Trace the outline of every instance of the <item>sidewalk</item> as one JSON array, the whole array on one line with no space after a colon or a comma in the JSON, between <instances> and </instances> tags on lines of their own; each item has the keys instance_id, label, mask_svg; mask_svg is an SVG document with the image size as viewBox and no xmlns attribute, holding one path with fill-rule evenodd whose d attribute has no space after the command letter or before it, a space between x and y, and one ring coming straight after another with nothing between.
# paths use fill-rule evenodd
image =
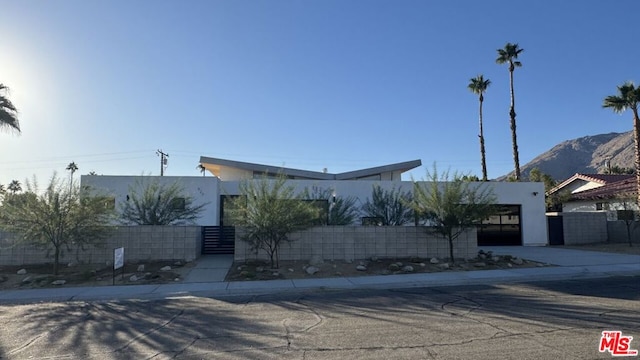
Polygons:
<instances>
[{"instance_id":1,"label":"sidewalk","mask_svg":"<svg viewBox=\"0 0 640 360\"><path fill-rule=\"evenodd\" d=\"M21 303L63 301L150 299L173 298L187 296L222 297L228 296L274 294L287 292L316 291L339 289L381 289L488 284L543 281L550 280L582 279L613 276L640 276L640 255L627 255L555 248L551 247L482 247L485 251L490 250L497 254L508 254L557 266L519 269L448 272L377 276L259 281L227 282L222 281L210 282L186 282L173 284L117 286L56 288L0 291L0 303ZM203 279L204 273L199 270L195 272L192 279ZM221 272L219 267L205 262L204 268L211 267L213 271Z\"/></svg>"}]
</instances>

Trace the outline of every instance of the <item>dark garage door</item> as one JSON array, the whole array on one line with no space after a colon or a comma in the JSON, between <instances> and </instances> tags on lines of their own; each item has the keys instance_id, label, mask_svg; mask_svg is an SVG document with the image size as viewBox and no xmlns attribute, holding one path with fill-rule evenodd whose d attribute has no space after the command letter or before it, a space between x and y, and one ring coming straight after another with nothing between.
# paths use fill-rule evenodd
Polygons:
<instances>
[{"instance_id":1,"label":"dark garage door","mask_svg":"<svg viewBox=\"0 0 640 360\"><path fill-rule=\"evenodd\" d=\"M486 220L479 226L477 236L478 242L478 246L489 246L506 245L517 246L522 245L521 224L521 205L499 205L499 210L498 214L493 216Z\"/></svg>"}]
</instances>

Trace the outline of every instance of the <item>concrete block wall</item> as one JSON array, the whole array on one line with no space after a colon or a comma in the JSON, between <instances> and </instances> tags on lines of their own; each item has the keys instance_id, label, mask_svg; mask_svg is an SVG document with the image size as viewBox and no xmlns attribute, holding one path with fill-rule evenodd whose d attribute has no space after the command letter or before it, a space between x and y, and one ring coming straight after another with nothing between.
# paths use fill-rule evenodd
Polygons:
<instances>
[{"instance_id":1,"label":"concrete block wall","mask_svg":"<svg viewBox=\"0 0 640 360\"><path fill-rule=\"evenodd\" d=\"M442 237L431 232L429 227L390 226L386 227L364 226L324 226L312 228L302 232L298 232L291 235L291 242L284 242L281 246L279 252L279 260L296 260L307 261L313 258L319 258L325 260L358 260L372 257L387 258L418 257L427 258L432 257L445 258L449 256L448 242ZM472 229L462 234L454 243L454 257L459 258L471 258L477 256L477 241L476 230ZM254 259L268 259L266 252L260 250L257 254L250 250L249 244L242 239L242 232L239 228L236 232L235 253L235 261L243 261Z\"/></svg>"},{"instance_id":2,"label":"concrete block wall","mask_svg":"<svg viewBox=\"0 0 640 360\"><path fill-rule=\"evenodd\" d=\"M607 225L607 220L606 213L602 212L563 212L564 241L565 245L585 244L592 243L604 242L608 240Z\"/></svg>"},{"instance_id":3,"label":"concrete block wall","mask_svg":"<svg viewBox=\"0 0 640 360\"><path fill-rule=\"evenodd\" d=\"M628 243L627 233L627 229L626 225L624 221L608 221L607 224L608 239L610 242L623 243ZM632 243L636 244L640 244L640 222L637 221L630 224L631 235Z\"/></svg>"},{"instance_id":4,"label":"concrete block wall","mask_svg":"<svg viewBox=\"0 0 640 360\"><path fill-rule=\"evenodd\" d=\"M85 251L80 251L76 260L76 250L73 249L65 254L62 263L75 262L94 264L105 263L113 261L113 249L120 247L125 247L125 262L157 260L174 260L191 261L200 256L201 250L202 235L200 226L124 226L116 228L113 234L98 247L90 247ZM0 265L18 265L48 263L53 261L52 257L46 258L46 250L39 249L27 244L15 242L16 237L12 234L0 231Z\"/></svg>"}]
</instances>

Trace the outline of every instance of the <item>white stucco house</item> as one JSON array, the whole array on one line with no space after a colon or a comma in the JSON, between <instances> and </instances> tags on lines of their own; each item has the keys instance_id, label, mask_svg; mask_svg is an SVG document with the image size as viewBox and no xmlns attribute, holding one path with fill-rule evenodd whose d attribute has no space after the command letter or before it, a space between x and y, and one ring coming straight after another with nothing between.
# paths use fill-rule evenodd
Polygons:
<instances>
[{"instance_id":1,"label":"white stucco house","mask_svg":"<svg viewBox=\"0 0 640 360\"><path fill-rule=\"evenodd\" d=\"M225 197L239 195L239 185L243 181L260 177L284 174L299 191L315 188L331 190L333 196L351 196L357 199L357 205L362 205L370 198L373 186L377 185L388 190L395 188L404 191L412 191L414 184L410 181L402 181L401 177L403 173L421 166L421 160L415 160L340 173L320 172L251 163L208 157L200 157L200 163L212 176L177 177L173 176L152 177L162 183L179 182L196 204L206 204L205 209L195 223L202 226L223 226L225 221L224 217ZM499 204L503 206L502 213L487 220L478 231L478 245L547 245L547 225L545 214L544 187L542 183L522 182L489 182L487 183L475 183L475 186L491 186ZM128 200L129 189L142 179L150 177L130 176L82 175L81 183L111 194L114 198L116 209L123 202Z\"/></svg>"},{"instance_id":2,"label":"white stucco house","mask_svg":"<svg viewBox=\"0 0 640 360\"><path fill-rule=\"evenodd\" d=\"M635 203L636 193L636 175L583 174L577 173L559 184L548 192L548 195L566 193L567 199L562 205L562 212L606 212L609 221L617 220L620 211L635 210L639 210Z\"/></svg>"}]
</instances>

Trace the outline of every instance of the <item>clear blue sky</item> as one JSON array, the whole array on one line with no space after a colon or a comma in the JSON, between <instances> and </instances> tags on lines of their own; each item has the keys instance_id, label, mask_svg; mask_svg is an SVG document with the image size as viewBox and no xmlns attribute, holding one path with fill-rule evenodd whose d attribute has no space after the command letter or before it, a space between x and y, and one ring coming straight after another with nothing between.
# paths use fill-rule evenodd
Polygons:
<instances>
[{"instance_id":1,"label":"clear blue sky","mask_svg":"<svg viewBox=\"0 0 640 360\"><path fill-rule=\"evenodd\" d=\"M159 160L154 151L159 148L170 154L166 175L200 175L196 168L200 155L320 171L340 172L422 158L424 166L410 174L421 179L434 161L440 167L481 175L478 136L478 98L466 89L470 79L480 73L493 82L485 96L484 118L489 178L497 177L513 170L509 124L508 66L495 64L496 50L511 41L524 48L515 77L516 106L521 166L559 142L587 135L631 130L632 114L617 115L601 107L603 97L616 93L616 86L628 80L640 82L638 28L639 0L435 1L315 0L305 1L74 1L3 1L0 16L0 81L11 88L11 98L20 111L22 136L0 133L0 184L37 175L42 183L55 171L66 177L65 165L75 160L82 174L126 175L159 174Z\"/></svg>"}]
</instances>

